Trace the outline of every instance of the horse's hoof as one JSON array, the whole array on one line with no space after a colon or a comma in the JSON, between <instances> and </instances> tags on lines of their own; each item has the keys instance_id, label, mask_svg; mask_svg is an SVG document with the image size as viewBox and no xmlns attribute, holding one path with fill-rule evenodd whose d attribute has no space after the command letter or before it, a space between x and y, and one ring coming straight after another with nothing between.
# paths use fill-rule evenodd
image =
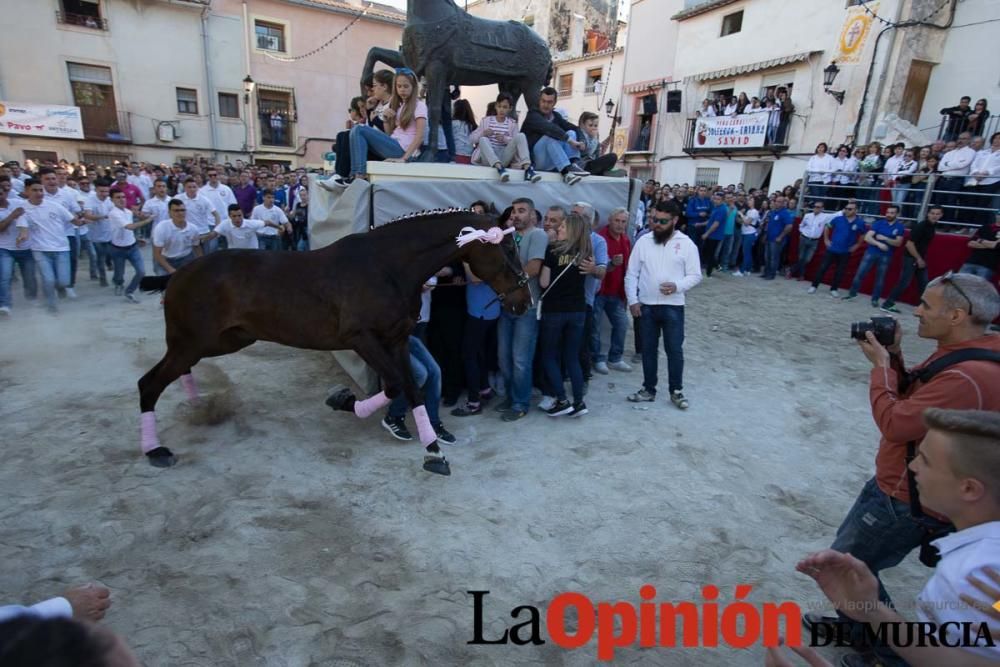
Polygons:
<instances>
[{"instance_id":1,"label":"horse's hoof","mask_svg":"<svg viewBox=\"0 0 1000 667\"><path fill-rule=\"evenodd\" d=\"M450 466L444 456L433 456L429 455L424 457L423 469L429 472L446 476L450 476L451 473Z\"/></svg>"},{"instance_id":2,"label":"horse's hoof","mask_svg":"<svg viewBox=\"0 0 1000 667\"><path fill-rule=\"evenodd\" d=\"M325 402L325 404L334 410L341 411L353 411L356 398L351 390L347 387L343 385L337 385L332 388Z\"/></svg>"},{"instance_id":3,"label":"horse's hoof","mask_svg":"<svg viewBox=\"0 0 1000 667\"><path fill-rule=\"evenodd\" d=\"M161 446L154 449L146 453L150 464L155 467L162 468L167 468L175 465L177 459L169 449Z\"/></svg>"}]
</instances>

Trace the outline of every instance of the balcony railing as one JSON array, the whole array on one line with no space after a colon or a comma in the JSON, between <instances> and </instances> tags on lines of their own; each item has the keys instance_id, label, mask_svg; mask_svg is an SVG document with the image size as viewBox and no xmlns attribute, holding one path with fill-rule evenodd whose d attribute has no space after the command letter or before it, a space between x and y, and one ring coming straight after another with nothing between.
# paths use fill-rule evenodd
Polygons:
<instances>
[{"instance_id":1,"label":"balcony railing","mask_svg":"<svg viewBox=\"0 0 1000 667\"><path fill-rule=\"evenodd\" d=\"M124 111L118 111L114 107L92 106L81 106L81 116L85 139L93 141L129 143L132 139L129 113Z\"/></svg>"},{"instance_id":2,"label":"balcony railing","mask_svg":"<svg viewBox=\"0 0 1000 667\"><path fill-rule=\"evenodd\" d=\"M1000 116L996 115L991 116L980 122L976 120L970 121L964 118L953 118L942 114L937 133L937 140L950 141L956 140L961 133L966 131L976 136L983 136L988 143L990 136L1000 130Z\"/></svg>"},{"instance_id":3,"label":"balcony railing","mask_svg":"<svg viewBox=\"0 0 1000 667\"><path fill-rule=\"evenodd\" d=\"M106 18L65 12L56 10L56 16L58 24L70 25L89 28L106 31L108 30L108 23Z\"/></svg>"},{"instance_id":4,"label":"balcony railing","mask_svg":"<svg viewBox=\"0 0 1000 667\"><path fill-rule=\"evenodd\" d=\"M787 151L790 122L781 122L780 111L774 110L740 116L740 118L754 117L759 118L761 123L766 126L762 145L749 145L757 142L749 142L745 144L735 140L730 143L711 142L705 131L699 130L698 123L701 118L688 118L686 127L683 151L690 154L698 153L715 152L727 153L731 152L748 153L760 152L775 153Z\"/></svg>"},{"instance_id":5,"label":"balcony railing","mask_svg":"<svg viewBox=\"0 0 1000 667\"><path fill-rule=\"evenodd\" d=\"M265 146L288 147L294 147L294 130L295 121L291 115L285 114L275 117L266 112L262 112L258 115L261 138L261 144Z\"/></svg>"}]
</instances>

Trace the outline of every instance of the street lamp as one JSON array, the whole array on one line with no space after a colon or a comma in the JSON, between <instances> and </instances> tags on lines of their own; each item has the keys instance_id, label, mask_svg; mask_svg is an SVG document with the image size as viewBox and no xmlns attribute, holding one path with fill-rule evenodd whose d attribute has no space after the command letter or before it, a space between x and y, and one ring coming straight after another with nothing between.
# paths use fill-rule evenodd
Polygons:
<instances>
[{"instance_id":1,"label":"street lamp","mask_svg":"<svg viewBox=\"0 0 1000 667\"><path fill-rule=\"evenodd\" d=\"M831 95L837 100L838 104L843 104L845 93L844 91L835 91L830 89L840 70L833 60L830 65L823 70L824 78L824 88L825 92Z\"/></svg>"},{"instance_id":2,"label":"street lamp","mask_svg":"<svg viewBox=\"0 0 1000 667\"><path fill-rule=\"evenodd\" d=\"M255 83L251 76L248 74L243 81L244 89L244 98L245 104L249 104L250 95L252 94L255 87Z\"/></svg>"},{"instance_id":3,"label":"street lamp","mask_svg":"<svg viewBox=\"0 0 1000 667\"><path fill-rule=\"evenodd\" d=\"M615 105L614 100L608 99L605 105L606 115L610 118L614 118L614 111Z\"/></svg>"}]
</instances>

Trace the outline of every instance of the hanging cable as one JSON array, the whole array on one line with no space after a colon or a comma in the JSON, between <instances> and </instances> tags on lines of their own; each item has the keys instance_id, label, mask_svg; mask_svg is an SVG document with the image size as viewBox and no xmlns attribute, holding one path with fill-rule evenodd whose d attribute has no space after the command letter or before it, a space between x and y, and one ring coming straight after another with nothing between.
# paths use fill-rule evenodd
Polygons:
<instances>
[{"instance_id":1,"label":"hanging cable","mask_svg":"<svg viewBox=\"0 0 1000 667\"><path fill-rule=\"evenodd\" d=\"M330 39L326 42L318 47L306 53L296 56L278 56L265 51L262 53L267 57L282 62L295 62L315 55L320 52L338 39L366 15L372 7L371 2L342 29Z\"/></svg>"}]
</instances>

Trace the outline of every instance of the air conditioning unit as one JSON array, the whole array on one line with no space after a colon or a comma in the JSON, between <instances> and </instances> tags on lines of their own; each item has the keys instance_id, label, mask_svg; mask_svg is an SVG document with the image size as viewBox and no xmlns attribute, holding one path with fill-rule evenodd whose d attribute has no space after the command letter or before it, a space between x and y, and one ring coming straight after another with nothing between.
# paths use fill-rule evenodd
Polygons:
<instances>
[{"instance_id":1,"label":"air conditioning unit","mask_svg":"<svg viewBox=\"0 0 1000 667\"><path fill-rule=\"evenodd\" d=\"M280 50L280 42L278 36L262 35L257 35L257 47L260 49L278 51Z\"/></svg>"}]
</instances>

